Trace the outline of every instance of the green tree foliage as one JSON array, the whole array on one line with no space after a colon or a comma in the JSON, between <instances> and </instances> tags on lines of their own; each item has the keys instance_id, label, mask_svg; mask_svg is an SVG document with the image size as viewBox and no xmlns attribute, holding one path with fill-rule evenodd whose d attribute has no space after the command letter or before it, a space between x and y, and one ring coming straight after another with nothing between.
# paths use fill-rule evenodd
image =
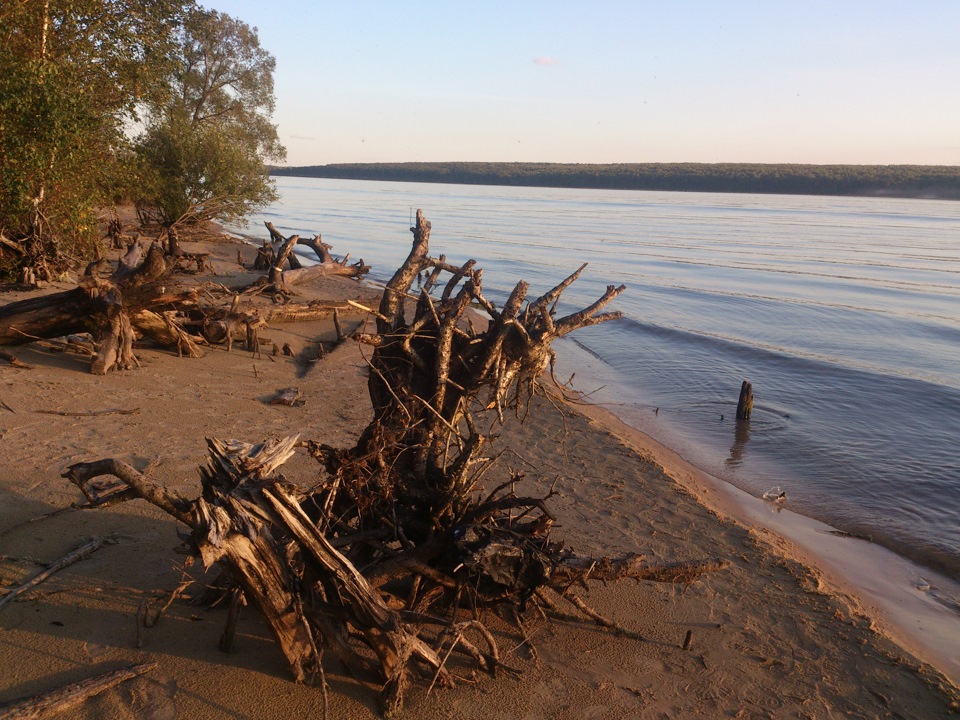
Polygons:
<instances>
[{"instance_id":1,"label":"green tree foliage","mask_svg":"<svg viewBox=\"0 0 960 720\"><path fill-rule=\"evenodd\" d=\"M180 33L176 65L170 75L170 91L167 97L150 105L146 128L136 141L143 192L137 204L141 210L166 225L215 218L234 221L277 198L264 163L286 157L271 119L274 106L273 81L275 59L260 46L256 30L229 15L197 8L188 14Z\"/></svg>"},{"instance_id":2,"label":"green tree foliage","mask_svg":"<svg viewBox=\"0 0 960 720\"><path fill-rule=\"evenodd\" d=\"M96 211L115 189L124 140L123 126L134 116L136 107L162 87L173 31L183 10L183 0L4 0L0 6L0 232L23 248L23 253L7 258L6 267L27 263L48 271L70 256L84 256L96 235Z\"/></svg>"}]
</instances>

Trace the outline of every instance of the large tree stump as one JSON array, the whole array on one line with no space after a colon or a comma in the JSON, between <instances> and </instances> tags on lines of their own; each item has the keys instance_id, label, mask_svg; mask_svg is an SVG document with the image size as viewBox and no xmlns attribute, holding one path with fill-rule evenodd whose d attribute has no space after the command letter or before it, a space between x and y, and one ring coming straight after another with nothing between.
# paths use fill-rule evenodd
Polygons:
<instances>
[{"instance_id":1,"label":"large tree stump","mask_svg":"<svg viewBox=\"0 0 960 720\"><path fill-rule=\"evenodd\" d=\"M319 671L321 651L328 651L358 673L375 673L381 685L381 707L387 715L399 708L405 687L417 677L453 685L444 661L455 651L480 670L492 673L502 667L494 638L466 609L500 607L517 620L529 604L557 613L556 602L568 602L583 618L628 637L640 637L593 611L572 589L590 583L631 579L686 583L726 565L716 559L650 564L637 552L613 558L583 557L550 536L554 520L545 497L525 497L512 492L517 475L489 490L483 478L496 459L487 452L506 410L522 411L552 361L551 341L577 329L618 318L618 312L601 312L624 288L613 286L584 310L557 317L555 308L562 293L581 274L583 267L542 296L526 302L527 284L519 282L501 309L483 296L480 271L472 260L458 266L428 255L430 225L418 210L411 254L386 285L376 314L376 333L355 336L373 348L368 385L375 416L353 448L341 449L288 437L255 445L208 439L209 463L201 472L202 494L194 500L180 499L118 460L74 464L66 473L96 507L141 496L192 528L191 543L206 567L219 563L266 620L298 682ZM300 488L282 479L277 469L302 444L327 472L312 486ZM104 496L90 481L106 473L122 480ZM486 328L477 331L466 312L475 305L490 317ZM426 276L418 295L410 294L413 281ZM436 297L442 272L450 276Z\"/></svg>"}]
</instances>

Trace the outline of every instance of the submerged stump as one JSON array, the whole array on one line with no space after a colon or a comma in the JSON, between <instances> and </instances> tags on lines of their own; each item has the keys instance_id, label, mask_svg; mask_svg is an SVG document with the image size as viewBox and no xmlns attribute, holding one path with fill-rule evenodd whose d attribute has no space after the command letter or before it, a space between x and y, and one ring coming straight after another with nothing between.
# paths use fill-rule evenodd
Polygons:
<instances>
[{"instance_id":1,"label":"submerged stump","mask_svg":"<svg viewBox=\"0 0 960 720\"><path fill-rule=\"evenodd\" d=\"M744 380L742 384L736 412L736 420L743 421L749 420L753 409L754 400L751 382Z\"/></svg>"}]
</instances>

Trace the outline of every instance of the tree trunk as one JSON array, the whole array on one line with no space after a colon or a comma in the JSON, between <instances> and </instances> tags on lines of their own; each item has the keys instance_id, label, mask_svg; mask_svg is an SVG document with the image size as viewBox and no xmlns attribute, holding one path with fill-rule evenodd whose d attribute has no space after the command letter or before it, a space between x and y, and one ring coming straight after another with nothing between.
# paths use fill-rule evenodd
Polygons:
<instances>
[{"instance_id":1,"label":"tree trunk","mask_svg":"<svg viewBox=\"0 0 960 720\"><path fill-rule=\"evenodd\" d=\"M370 271L370 266L364 265L362 259L358 263L349 265L338 262L325 262L298 269L287 270L282 272L282 281L284 285L294 285L308 282L319 277L334 276L339 276L351 278L359 278Z\"/></svg>"},{"instance_id":2,"label":"tree trunk","mask_svg":"<svg viewBox=\"0 0 960 720\"><path fill-rule=\"evenodd\" d=\"M80 288L14 302L0 307L0 345L17 345L26 344L41 338L49 338L91 331L91 317L101 310L96 299Z\"/></svg>"},{"instance_id":3,"label":"tree trunk","mask_svg":"<svg viewBox=\"0 0 960 720\"><path fill-rule=\"evenodd\" d=\"M76 289L12 303L0 307L0 345L26 344L36 340L87 332L93 333L99 344L99 352L90 370L96 374L104 374L114 367L129 368L138 364L133 351L134 330L138 330L161 344L176 346L180 352L195 357L201 354L197 338L183 331L170 316L163 317L148 309L159 299L170 300L179 296L167 296L165 287L159 283L171 267L161 246L155 242L145 253L135 242L109 278L102 278L96 275L101 263L91 263Z\"/></svg>"}]
</instances>

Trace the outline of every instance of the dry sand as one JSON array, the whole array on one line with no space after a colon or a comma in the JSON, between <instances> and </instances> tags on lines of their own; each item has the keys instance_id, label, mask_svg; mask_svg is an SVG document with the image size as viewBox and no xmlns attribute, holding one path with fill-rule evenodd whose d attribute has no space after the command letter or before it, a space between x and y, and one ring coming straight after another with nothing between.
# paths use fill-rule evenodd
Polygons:
<instances>
[{"instance_id":1,"label":"dry sand","mask_svg":"<svg viewBox=\"0 0 960 720\"><path fill-rule=\"evenodd\" d=\"M184 576L174 520L141 501L97 511L62 510L80 499L75 487L59 476L68 464L105 457L122 458L188 497L197 495L207 436L251 441L297 433L334 445L350 446L370 416L361 347L349 342L316 363L316 339L333 335L328 322L271 327L262 334L281 345L288 342L299 356L255 358L240 350L211 349L200 359L180 359L163 350L139 349L143 368L95 378L81 356L29 346L16 351L33 369L0 368L0 461L0 584L16 585L92 536L110 536L110 544L0 609L0 703L137 662L156 661L160 666L148 675L112 689L70 714L79 718L295 718L320 715L318 690L289 681L283 659L253 611L244 612L233 653L216 649L226 612L175 600L153 628L138 628L137 611L145 600L162 606ZM645 582L593 587L589 599L597 609L646 637L644 641L616 637L591 626L529 620L535 653L508 626L490 617L506 661L524 672L519 679L504 675L425 694L425 687L409 691L402 718L942 718L958 712L958 691L939 671L914 659L886 636L853 600L827 587L818 571L800 562L786 542L717 514L655 463L642 447L631 447L582 414L538 401L523 426L511 420L501 439L511 449L501 465L525 470L530 489L545 493L554 481L560 494L551 501L561 527L555 531L578 551L596 554L641 551L656 559L727 558L732 566L683 588ZM329 663L332 718L376 718L377 688ZM252 248L226 243L213 246L216 282L238 282L237 248L252 261ZM372 292L351 281L331 279L303 291L309 297L343 298ZM318 475L318 465L299 455L284 468L288 479L308 484ZM298 386L307 402L300 408L267 404L278 389ZM79 412L135 409L135 414L50 415L38 411ZM680 649L688 629L693 632L690 649Z\"/></svg>"}]
</instances>

